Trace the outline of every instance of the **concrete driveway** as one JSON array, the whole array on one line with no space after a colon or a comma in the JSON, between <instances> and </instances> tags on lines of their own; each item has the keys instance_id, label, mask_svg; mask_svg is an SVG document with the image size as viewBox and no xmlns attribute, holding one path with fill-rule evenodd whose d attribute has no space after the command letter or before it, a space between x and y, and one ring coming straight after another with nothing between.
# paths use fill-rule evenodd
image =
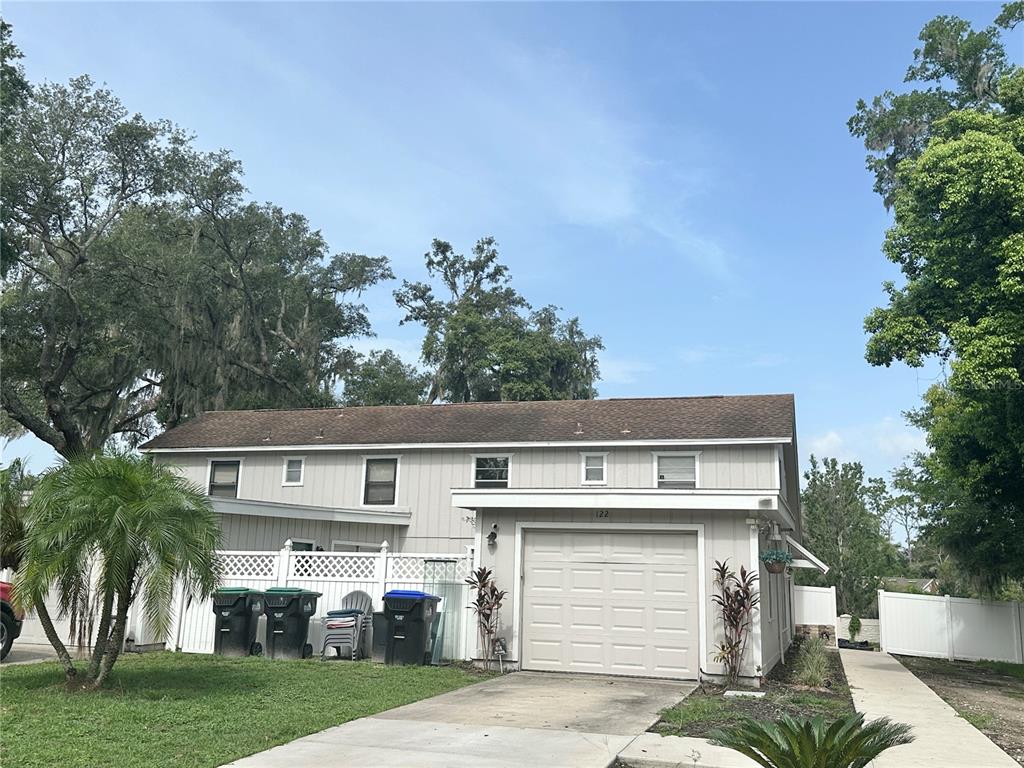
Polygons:
<instances>
[{"instance_id":1,"label":"concrete driveway","mask_svg":"<svg viewBox=\"0 0 1024 768\"><path fill-rule=\"evenodd\" d=\"M678 702L694 689L694 684L659 680L520 672L494 679L317 733L230 764L239 768L293 768L297 765L316 765L324 768L406 766L410 768L488 768L547 767L607 768L622 749L657 720L661 710Z\"/></svg>"},{"instance_id":2,"label":"concrete driveway","mask_svg":"<svg viewBox=\"0 0 1024 768\"><path fill-rule=\"evenodd\" d=\"M51 645L47 645L20 643L16 639L6 659L2 662L3 666L33 663L55 660L56 655Z\"/></svg>"}]
</instances>

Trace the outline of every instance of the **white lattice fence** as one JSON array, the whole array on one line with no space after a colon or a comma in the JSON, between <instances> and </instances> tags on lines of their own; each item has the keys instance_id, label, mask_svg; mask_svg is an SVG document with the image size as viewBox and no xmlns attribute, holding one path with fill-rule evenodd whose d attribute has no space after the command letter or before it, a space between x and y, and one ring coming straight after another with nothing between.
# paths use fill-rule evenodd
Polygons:
<instances>
[{"instance_id":1,"label":"white lattice fence","mask_svg":"<svg viewBox=\"0 0 1024 768\"><path fill-rule=\"evenodd\" d=\"M449 554L417 553L390 554L385 546L377 553L329 552L294 552L287 548L280 551L226 551L219 554L223 586L245 586L262 590L275 586L293 586L321 593L316 614L311 620L310 641L317 648L320 640L319 616L340 606L345 596L354 591L363 591L371 596L375 610L382 610L384 593L392 589L411 589L438 592L447 603L449 629L458 632L457 637L450 630L445 642L446 656L464 656L469 647L463 635L468 625L465 592L461 584L472 568L471 553ZM176 600L180 620L174 622L167 646L188 652L211 653L214 645L215 617L210 600L191 600L179 591ZM258 637L262 637L265 623L262 619Z\"/></svg>"}]
</instances>

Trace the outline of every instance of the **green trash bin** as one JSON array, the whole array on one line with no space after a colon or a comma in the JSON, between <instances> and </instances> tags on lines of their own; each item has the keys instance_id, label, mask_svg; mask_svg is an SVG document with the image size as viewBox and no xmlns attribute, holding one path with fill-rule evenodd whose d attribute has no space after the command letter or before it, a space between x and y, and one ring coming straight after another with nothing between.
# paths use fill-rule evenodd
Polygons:
<instances>
[{"instance_id":1,"label":"green trash bin","mask_svg":"<svg viewBox=\"0 0 1024 768\"><path fill-rule=\"evenodd\" d=\"M256 640L259 617L263 612L263 594L259 591L244 587L226 587L217 590L213 596L213 608L216 618L214 653L221 656L242 657L252 655L261 655L262 647Z\"/></svg>"},{"instance_id":2,"label":"green trash bin","mask_svg":"<svg viewBox=\"0 0 1024 768\"><path fill-rule=\"evenodd\" d=\"M267 620L265 653L272 658L297 659L312 657L312 647L307 641L310 617L316 612L317 600L321 593L290 587L273 587L263 593L263 609Z\"/></svg>"}]
</instances>

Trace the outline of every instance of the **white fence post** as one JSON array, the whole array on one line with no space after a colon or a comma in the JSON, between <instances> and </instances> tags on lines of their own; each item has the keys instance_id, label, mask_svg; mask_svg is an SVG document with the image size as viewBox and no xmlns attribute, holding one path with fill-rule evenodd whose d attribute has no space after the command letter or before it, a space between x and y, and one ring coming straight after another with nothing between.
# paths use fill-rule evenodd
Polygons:
<instances>
[{"instance_id":1,"label":"white fence post","mask_svg":"<svg viewBox=\"0 0 1024 768\"><path fill-rule=\"evenodd\" d=\"M1024 608L1024 603L1020 603L1014 600L1014 617L1018 620L1014 622L1014 640L1018 641L1013 653L1017 658L1017 664L1024 664L1024 613L1021 612L1021 608Z\"/></svg>"},{"instance_id":2,"label":"white fence post","mask_svg":"<svg viewBox=\"0 0 1024 768\"><path fill-rule=\"evenodd\" d=\"M945 602L946 632L947 634L947 652L948 660L952 662L955 658L954 647L954 640L951 596L947 594L944 596Z\"/></svg>"},{"instance_id":3,"label":"white fence post","mask_svg":"<svg viewBox=\"0 0 1024 768\"><path fill-rule=\"evenodd\" d=\"M383 605L383 597L386 591L386 587L388 567L388 556L389 543L385 539L381 544L377 564L376 581L381 603Z\"/></svg>"},{"instance_id":4,"label":"white fence post","mask_svg":"<svg viewBox=\"0 0 1024 768\"><path fill-rule=\"evenodd\" d=\"M886 592L880 588L877 592L877 596L879 620L879 644L881 652L887 652L886 633L886 624L884 603Z\"/></svg>"},{"instance_id":5,"label":"white fence post","mask_svg":"<svg viewBox=\"0 0 1024 768\"><path fill-rule=\"evenodd\" d=\"M292 542L290 538L285 541L284 546L279 552L278 561L277 586L287 586L290 567L290 563L292 548Z\"/></svg>"}]
</instances>

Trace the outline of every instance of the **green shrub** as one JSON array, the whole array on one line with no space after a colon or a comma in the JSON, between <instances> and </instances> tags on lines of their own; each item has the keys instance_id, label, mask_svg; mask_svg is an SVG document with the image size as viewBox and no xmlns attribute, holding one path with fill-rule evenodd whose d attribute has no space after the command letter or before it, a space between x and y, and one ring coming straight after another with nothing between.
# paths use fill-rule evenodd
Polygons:
<instances>
[{"instance_id":1,"label":"green shrub","mask_svg":"<svg viewBox=\"0 0 1024 768\"><path fill-rule=\"evenodd\" d=\"M823 640L819 638L811 638L802 643L796 657L795 668L795 678L800 684L816 688L823 687L829 676L830 667L829 652Z\"/></svg>"},{"instance_id":2,"label":"green shrub","mask_svg":"<svg viewBox=\"0 0 1024 768\"><path fill-rule=\"evenodd\" d=\"M856 615L852 615L849 622L848 629L849 637L851 641L855 641L857 635L861 630L862 627L860 618Z\"/></svg>"},{"instance_id":3,"label":"green shrub","mask_svg":"<svg viewBox=\"0 0 1024 768\"><path fill-rule=\"evenodd\" d=\"M856 713L827 724L822 716L811 719L795 719L784 715L778 722L763 722L748 720L738 726L717 730L711 734L711 743L735 750L748 757L764 768L864 768L886 749L913 741L910 726L881 718L864 725L863 714Z\"/></svg>"}]
</instances>

